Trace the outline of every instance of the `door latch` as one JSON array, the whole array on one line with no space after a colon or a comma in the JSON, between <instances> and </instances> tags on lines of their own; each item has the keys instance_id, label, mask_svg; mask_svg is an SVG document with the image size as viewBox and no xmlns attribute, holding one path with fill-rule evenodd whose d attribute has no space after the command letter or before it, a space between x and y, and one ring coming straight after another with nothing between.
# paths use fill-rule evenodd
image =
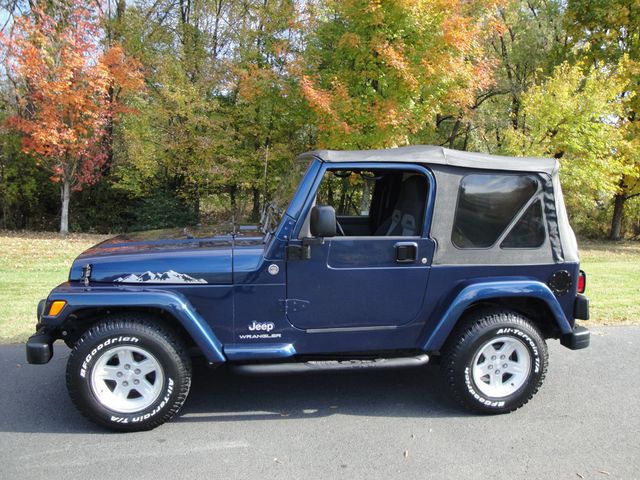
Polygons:
<instances>
[{"instance_id":1,"label":"door latch","mask_svg":"<svg viewBox=\"0 0 640 480\"><path fill-rule=\"evenodd\" d=\"M417 257L418 246L416 242L399 242L394 245L396 256L396 263L411 263L416 261Z\"/></svg>"}]
</instances>

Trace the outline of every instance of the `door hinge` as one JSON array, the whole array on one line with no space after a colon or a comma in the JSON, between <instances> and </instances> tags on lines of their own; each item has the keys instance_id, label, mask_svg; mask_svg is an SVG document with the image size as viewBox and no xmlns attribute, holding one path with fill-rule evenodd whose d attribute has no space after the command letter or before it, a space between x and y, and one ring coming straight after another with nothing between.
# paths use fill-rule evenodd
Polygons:
<instances>
[{"instance_id":1,"label":"door hinge","mask_svg":"<svg viewBox=\"0 0 640 480\"><path fill-rule=\"evenodd\" d=\"M300 311L305 310L309 307L310 301L303 300L297 299L280 299L279 301L284 310L285 316L291 312L296 312Z\"/></svg>"},{"instance_id":2,"label":"door hinge","mask_svg":"<svg viewBox=\"0 0 640 480\"><path fill-rule=\"evenodd\" d=\"M310 259L310 246L303 244L301 245L288 245L286 248L286 258L288 261L295 260L306 260Z\"/></svg>"},{"instance_id":3,"label":"door hinge","mask_svg":"<svg viewBox=\"0 0 640 480\"><path fill-rule=\"evenodd\" d=\"M311 245L324 245L324 238L318 238L308 237L302 239L301 244L287 245L286 250L286 260L309 260L311 257Z\"/></svg>"}]
</instances>

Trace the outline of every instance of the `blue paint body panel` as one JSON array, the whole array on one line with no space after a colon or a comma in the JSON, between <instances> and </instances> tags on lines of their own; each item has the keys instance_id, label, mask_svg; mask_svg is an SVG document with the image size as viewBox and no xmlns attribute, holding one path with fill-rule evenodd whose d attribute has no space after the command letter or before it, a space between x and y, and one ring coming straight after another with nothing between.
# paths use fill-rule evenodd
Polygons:
<instances>
[{"instance_id":1,"label":"blue paint body panel","mask_svg":"<svg viewBox=\"0 0 640 480\"><path fill-rule=\"evenodd\" d=\"M421 310L427 288L430 268L429 262L423 264L419 261L409 264L400 264L395 261L395 244L405 239L386 237L360 238L339 237L332 239L327 239L324 244L312 246L311 259L303 261L291 261L287 266L289 298L302 299L309 302L306 308L288 312L288 320L293 326L302 329L391 326L397 327L414 321ZM428 259L432 258L434 245L429 239L414 238L414 242L418 245L418 257Z\"/></svg>"},{"instance_id":2,"label":"blue paint body panel","mask_svg":"<svg viewBox=\"0 0 640 480\"><path fill-rule=\"evenodd\" d=\"M47 301L65 300L68 304L57 317L42 316L40 324L59 334L67 323L88 310L103 308L152 308L164 310L182 324L209 362L278 360L302 355L364 353L410 350L438 352L465 310L474 303L519 298L533 298L547 305L558 335L572 332L575 289L556 296L546 284L557 270L568 270L575 286L579 270L578 263L554 263L539 265L434 265L432 261L437 245L430 235L436 188L434 175L422 165L387 163L327 164L310 156L310 165L275 233L265 235L253 228L238 229L230 224L205 232L176 231L123 235L97 245L78 257L71 268L69 280L52 291ZM310 246L310 259L287 258L287 247L300 247L303 241L297 239L325 170L338 167L344 169L384 168L388 170L401 169L423 174L429 183L423 231L416 237L334 237ZM397 263L395 254L398 241L415 243L417 257L414 263ZM82 280L85 265L91 265L90 282L86 287Z\"/></svg>"},{"instance_id":3,"label":"blue paint body panel","mask_svg":"<svg viewBox=\"0 0 640 480\"><path fill-rule=\"evenodd\" d=\"M173 272L186 276L179 281L192 279L210 284L232 284L232 246L233 238L230 233L219 234L228 230L222 227L218 230L205 232L202 236L197 238L180 230L158 231L147 234L134 234L115 237L95 246L81 254L73 263L69 277L69 281L80 281L83 267L88 264L92 266L91 277L93 282L118 283L140 283L136 276L162 274Z\"/></svg>"},{"instance_id":4,"label":"blue paint body panel","mask_svg":"<svg viewBox=\"0 0 640 480\"><path fill-rule=\"evenodd\" d=\"M249 360L280 359L292 357L296 355L296 350L292 344L273 344L269 345L253 344L239 345L229 344L224 347L224 352L229 361Z\"/></svg>"}]
</instances>

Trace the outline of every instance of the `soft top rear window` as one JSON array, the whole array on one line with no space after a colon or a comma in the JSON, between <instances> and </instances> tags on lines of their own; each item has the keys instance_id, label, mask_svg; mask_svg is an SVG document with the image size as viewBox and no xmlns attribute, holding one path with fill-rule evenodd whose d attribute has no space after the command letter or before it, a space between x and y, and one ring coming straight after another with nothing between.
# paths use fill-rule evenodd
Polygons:
<instances>
[{"instance_id":1,"label":"soft top rear window","mask_svg":"<svg viewBox=\"0 0 640 480\"><path fill-rule=\"evenodd\" d=\"M538 182L533 176L525 175L501 174L472 174L464 177L461 181L452 234L452 242L459 248L488 248L494 245L517 214L538 190Z\"/></svg>"}]
</instances>

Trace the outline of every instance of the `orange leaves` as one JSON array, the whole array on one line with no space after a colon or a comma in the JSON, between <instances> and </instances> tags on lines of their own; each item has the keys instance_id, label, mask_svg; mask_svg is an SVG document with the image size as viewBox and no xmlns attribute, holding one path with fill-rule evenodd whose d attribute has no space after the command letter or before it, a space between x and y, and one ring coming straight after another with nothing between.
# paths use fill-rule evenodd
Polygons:
<instances>
[{"instance_id":1,"label":"orange leaves","mask_svg":"<svg viewBox=\"0 0 640 480\"><path fill-rule=\"evenodd\" d=\"M499 36L499 37L503 37L504 35L508 30L508 28L504 21L499 18L492 18L489 22L489 28L495 32L495 34Z\"/></svg>"},{"instance_id":2,"label":"orange leaves","mask_svg":"<svg viewBox=\"0 0 640 480\"><path fill-rule=\"evenodd\" d=\"M309 76L303 76L300 82L303 94L312 107L328 115L335 115L335 112L332 106L333 100L332 96L329 92L316 88L313 82Z\"/></svg>"},{"instance_id":3,"label":"orange leaves","mask_svg":"<svg viewBox=\"0 0 640 480\"><path fill-rule=\"evenodd\" d=\"M243 101L250 102L260 95L275 82L274 75L272 71L264 68L260 68L257 64L249 64L238 71L238 96Z\"/></svg>"},{"instance_id":4,"label":"orange leaves","mask_svg":"<svg viewBox=\"0 0 640 480\"><path fill-rule=\"evenodd\" d=\"M413 71L413 67L409 62L404 53L404 44L400 41L396 41L394 45L390 44L383 36L375 36L371 43L372 49L383 59L386 64L396 71L396 74L406 82L408 88L412 90L418 87L418 81Z\"/></svg>"},{"instance_id":5,"label":"orange leaves","mask_svg":"<svg viewBox=\"0 0 640 480\"><path fill-rule=\"evenodd\" d=\"M65 181L78 185L96 181L100 170L109 157L104 150L109 147L108 128L114 113L119 111L118 95L123 92L138 91L144 86L140 62L126 55L120 46L116 46L103 53L100 47L99 21L93 11L81 1L74 0L61 18L53 18L41 10L35 9L30 13L16 19L12 37L1 39L9 54L9 72L19 83L21 113L9 120L9 125L23 133L23 149L27 152L40 156L43 164L52 172L52 180L57 181L64 177Z\"/></svg>"},{"instance_id":6,"label":"orange leaves","mask_svg":"<svg viewBox=\"0 0 640 480\"><path fill-rule=\"evenodd\" d=\"M383 101L374 105L374 111L376 111L376 118L380 129L390 128L397 128L403 126L408 119L406 113L399 109L396 101L392 100Z\"/></svg>"},{"instance_id":7,"label":"orange leaves","mask_svg":"<svg viewBox=\"0 0 640 480\"><path fill-rule=\"evenodd\" d=\"M102 56L100 61L105 67L109 74L109 80L119 88L125 91L129 91L136 92L142 90L144 86L143 66L136 58L126 55L121 45L115 45L107 50Z\"/></svg>"},{"instance_id":8,"label":"orange leaves","mask_svg":"<svg viewBox=\"0 0 640 480\"><path fill-rule=\"evenodd\" d=\"M344 48L358 48L360 45L360 37L356 34L352 32L345 32L340 38L338 43L339 47Z\"/></svg>"},{"instance_id":9,"label":"orange leaves","mask_svg":"<svg viewBox=\"0 0 640 480\"><path fill-rule=\"evenodd\" d=\"M312 108L321 114L322 120L317 127L322 131L334 131L340 134L347 134L351 132L351 128L347 122L343 119L345 116L335 110L334 105L339 108L344 107L346 99L348 101L348 93L345 86L334 80L332 92L316 88L311 78L304 75L300 81L302 92Z\"/></svg>"},{"instance_id":10,"label":"orange leaves","mask_svg":"<svg viewBox=\"0 0 640 480\"><path fill-rule=\"evenodd\" d=\"M468 53L473 49L477 31L473 24L471 18L460 15L453 15L445 18L442 24L443 34L443 39L446 45L453 47L464 54Z\"/></svg>"},{"instance_id":11,"label":"orange leaves","mask_svg":"<svg viewBox=\"0 0 640 480\"><path fill-rule=\"evenodd\" d=\"M313 50L308 62L307 75L302 76L301 85L303 94L320 119L320 141L332 147L374 148L408 143L411 135L433 127L436 113L468 111L475 101L476 92L492 84L492 64L486 60L482 40L498 0L398 0L391 2L372 0L343 0L332 4L315 34L317 50ZM345 124L351 134L345 136Z\"/></svg>"}]
</instances>

